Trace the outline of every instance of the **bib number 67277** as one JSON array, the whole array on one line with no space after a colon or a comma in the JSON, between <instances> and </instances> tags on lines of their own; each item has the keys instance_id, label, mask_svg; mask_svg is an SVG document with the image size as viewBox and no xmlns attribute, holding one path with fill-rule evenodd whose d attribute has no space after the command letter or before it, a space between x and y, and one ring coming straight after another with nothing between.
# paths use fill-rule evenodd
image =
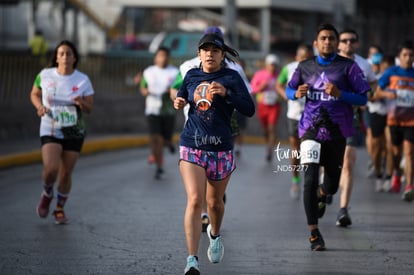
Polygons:
<instances>
[{"instance_id":1,"label":"bib number 67277","mask_svg":"<svg viewBox=\"0 0 414 275\"><path fill-rule=\"evenodd\" d=\"M320 145L320 143L313 140L306 140L302 142L301 141L300 148L301 164L317 163L318 164L320 160L321 143Z\"/></svg>"}]
</instances>

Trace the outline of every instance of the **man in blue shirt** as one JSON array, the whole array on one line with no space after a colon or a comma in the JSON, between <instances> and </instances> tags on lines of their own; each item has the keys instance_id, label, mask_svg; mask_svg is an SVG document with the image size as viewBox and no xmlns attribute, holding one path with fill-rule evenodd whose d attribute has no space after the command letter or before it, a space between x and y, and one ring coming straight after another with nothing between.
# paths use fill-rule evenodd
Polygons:
<instances>
[{"instance_id":1,"label":"man in blue shirt","mask_svg":"<svg viewBox=\"0 0 414 275\"><path fill-rule=\"evenodd\" d=\"M311 236L309 240L311 244L311 249L316 251L325 250L324 240L318 228L318 218L322 217L325 211L327 199L337 192L338 188L346 143L346 137L354 135L353 120L353 110L352 105L365 105L367 101L367 92L371 89L359 67L354 61L340 56L336 54L339 38L337 30L330 24L324 24L319 26L314 44L318 51L318 55L300 63L287 86L286 93L289 99L295 100L306 96L306 101L303 114L299 123L299 138L301 138L301 163L304 167L305 172L304 189L304 205ZM320 166L324 167L323 183L319 185L319 174Z\"/></svg>"},{"instance_id":2,"label":"man in blue shirt","mask_svg":"<svg viewBox=\"0 0 414 275\"><path fill-rule=\"evenodd\" d=\"M402 172L400 168L400 164L403 154L405 158L404 172L406 180L406 184L402 199L410 203L414 198L413 186L414 178L414 79L414 43L410 40L400 44L398 53L399 65L388 68L379 79L376 93L378 97L387 99L389 104L388 107L387 125L389 126L392 146L393 162L392 191L398 193L400 192Z\"/></svg>"}]
</instances>

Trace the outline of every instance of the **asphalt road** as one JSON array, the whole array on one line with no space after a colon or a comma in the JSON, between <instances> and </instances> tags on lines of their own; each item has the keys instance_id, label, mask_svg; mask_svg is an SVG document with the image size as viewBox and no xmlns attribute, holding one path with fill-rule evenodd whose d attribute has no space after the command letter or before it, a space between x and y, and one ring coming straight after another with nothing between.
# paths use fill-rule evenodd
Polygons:
<instances>
[{"instance_id":1,"label":"asphalt road","mask_svg":"<svg viewBox=\"0 0 414 275\"><path fill-rule=\"evenodd\" d=\"M74 173L72 192L66 206L66 212L71 222L67 225L54 225L52 217L40 220L34 211L41 193L41 165L37 163L0 170L0 274L182 274L187 256L183 226L185 195L177 165L178 155L166 153L164 179L156 181L153 177L156 168L146 163L149 150L144 147L90 154L81 156ZM261 145L245 145L227 191L226 211L222 228L225 253L223 261L217 265L209 263L206 255L208 240L203 234L199 253L201 274L229 274L242 275L265 274L414 274L414 205L401 200L398 194L374 193L374 183L366 177L367 157L364 149L359 149L355 178L355 183L350 212L353 222L352 227L344 229L334 226L339 203L337 195L320 222L321 231L325 239L327 250L322 252L312 252L309 247L307 226L302 201L289 198L290 172L273 172L278 165L288 164L286 160L276 161L268 165L265 160L265 148Z\"/></svg>"}]
</instances>

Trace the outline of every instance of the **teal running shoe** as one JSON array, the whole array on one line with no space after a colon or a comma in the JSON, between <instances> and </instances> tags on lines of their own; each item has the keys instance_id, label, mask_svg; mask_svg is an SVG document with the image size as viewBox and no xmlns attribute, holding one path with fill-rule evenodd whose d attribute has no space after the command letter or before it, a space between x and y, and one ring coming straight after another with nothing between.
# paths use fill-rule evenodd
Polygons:
<instances>
[{"instance_id":1,"label":"teal running shoe","mask_svg":"<svg viewBox=\"0 0 414 275\"><path fill-rule=\"evenodd\" d=\"M213 239L211 233L211 224L209 224L207 228L207 234L209 238L210 242L210 244L207 251L208 258L211 263L219 263L223 259L224 253L224 247L222 242L222 238L220 235Z\"/></svg>"},{"instance_id":2,"label":"teal running shoe","mask_svg":"<svg viewBox=\"0 0 414 275\"><path fill-rule=\"evenodd\" d=\"M200 275L199 267L198 262L198 260L196 256L193 256L191 255L187 257L187 264L184 270L184 275Z\"/></svg>"}]
</instances>

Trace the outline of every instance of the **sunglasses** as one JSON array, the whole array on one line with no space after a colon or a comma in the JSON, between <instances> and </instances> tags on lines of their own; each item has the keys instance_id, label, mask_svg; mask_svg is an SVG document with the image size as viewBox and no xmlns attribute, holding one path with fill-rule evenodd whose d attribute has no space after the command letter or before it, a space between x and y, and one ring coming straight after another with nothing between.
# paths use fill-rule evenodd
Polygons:
<instances>
[{"instance_id":1,"label":"sunglasses","mask_svg":"<svg viewBox=\"0 0 414 275\"><path fill-rule=\"evenodd\" d=\"M341 39L340 42L345 44L349 42L352 44L356 43L358 40L354 38L350 38L352 39Z\"/></svg>"}]
</instances>

